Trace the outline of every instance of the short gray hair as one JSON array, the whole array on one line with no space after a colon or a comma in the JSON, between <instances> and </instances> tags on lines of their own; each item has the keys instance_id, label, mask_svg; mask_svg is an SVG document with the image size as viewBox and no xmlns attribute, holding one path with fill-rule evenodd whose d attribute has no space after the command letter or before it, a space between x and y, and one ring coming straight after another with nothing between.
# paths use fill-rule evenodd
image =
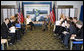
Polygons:
<instances>
[{"instance_id":1,"label":"short gray hair","mask_svg":"<svg viewBox=\"0 0 84 51\"><path fill-rule=\"evenodd\" d=\"M77 21L76 24L83 25L83 22L81 21Z\"/></svg>"}]
</instances>

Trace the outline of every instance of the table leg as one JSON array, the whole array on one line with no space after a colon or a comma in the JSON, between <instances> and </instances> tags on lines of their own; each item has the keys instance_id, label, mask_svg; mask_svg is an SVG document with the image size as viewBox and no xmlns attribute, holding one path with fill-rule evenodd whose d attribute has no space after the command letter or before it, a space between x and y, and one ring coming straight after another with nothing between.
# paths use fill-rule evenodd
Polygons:
<instances>
[{"instance_id":1,"label":"table leg","mask_svg":"<svg viewBox=\"0 0 84 51\"><path fill-rule=\"evenodd\" d=\"M83 50L83 46L82 44L81 50Z\"/></svg>"},{"instance_id":2,"label":"table leg","mask_svg":"<svg viewBox=\"0 0 84 51\"><path fill-rule=\"evenodd\" d=\"M70 43L70 50L72 50L72 45L73 45L71 40Z\"/></svg>"},{"instance_id":3,"label":"table leg","mask_svg":"<svg viewBox=\"0 0 84 51\"><path fill-rule=\"evenodd\" d=\"M7 42L7 49L8 47L8 40Z\"/></svg>"}]
</instances>

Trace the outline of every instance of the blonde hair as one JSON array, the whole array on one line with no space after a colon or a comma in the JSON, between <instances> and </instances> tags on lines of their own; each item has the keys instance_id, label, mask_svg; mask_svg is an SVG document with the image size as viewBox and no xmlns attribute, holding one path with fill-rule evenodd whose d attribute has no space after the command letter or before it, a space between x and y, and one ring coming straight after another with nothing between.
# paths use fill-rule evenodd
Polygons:
<instances>
[{"instance_id":1,"label":"blonde hair","mask_svg":"<svg viewBox=\"0 0 84 51\"><path fill-rule=\"evenodd\" d=\"M27 17L28 19L30 15L27 15Z\"/></svg>"},{"instance_id":2,"label":"blonde hair","mask_svg":"<svg viewBox=\"0 0 84 51\"><path fill-rule=\"evenodd\" d=\"M61 14L60 18L64 18L64 14Z\"/></svg>"},{"instance_id":3,"label":"blonde hair","mask_svg":"<svg viewBox=\"0 0 84 51\"><path fill-rule=\"evenodd\" d=\"M13 16L12 15L10 19L13 20L11 19L15 20L17 19Z\"/></svg>"},{"instance_id":4,"label":"blonde hair","mask_svg":"<svg viewBox=\"0 0 84 51\"><path fill-rule=\"evenodd\" d=\"M83 25L82 21L77 21L76 24Z\"/></svg>"}]
</instances>

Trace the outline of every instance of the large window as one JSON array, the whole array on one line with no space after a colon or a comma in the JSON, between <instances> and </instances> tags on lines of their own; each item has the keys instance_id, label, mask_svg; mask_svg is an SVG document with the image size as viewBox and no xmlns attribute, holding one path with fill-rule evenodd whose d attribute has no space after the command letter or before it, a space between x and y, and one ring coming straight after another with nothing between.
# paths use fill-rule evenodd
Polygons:
<instances>
[{"instance_id":1,"label":"large window","mask_svg":"<svg viewBox=\"0 0 84 51\"><path fill-rule=\"evenodd\" d=\"M33 22L34 21L43 21L46 16L49 15L52 7L51 4L53 2L23 2L23 7L24 15L25 19L27 15L31 15L30 16Z\"/></svg>"},{"instance_id":2,"label":"large window","mask_svg":"<svg viewBox=\"0 0 84 51\"><path fill-rule=\"evenodd\" d=\"M4 22L5 18L10 18L12 16L16 16L14 15L18 13L18 9L16 8L2 8L1 11L1 23Z\"/></svg>"},{"instance_id":3,"label":"large window","mask_svg":"<svg viewBox=\"0 0 84 51\"><path fill-rule=\"evenodd\" d=\"M73 8L73 6L65 6L61 5L63 6L58 6L57 11L57 19L58 21L61 15L62 14L63 14L67 17L77 17L78 13L77 11L79 10L77 8Z\"/></svg>"}]
</instances>

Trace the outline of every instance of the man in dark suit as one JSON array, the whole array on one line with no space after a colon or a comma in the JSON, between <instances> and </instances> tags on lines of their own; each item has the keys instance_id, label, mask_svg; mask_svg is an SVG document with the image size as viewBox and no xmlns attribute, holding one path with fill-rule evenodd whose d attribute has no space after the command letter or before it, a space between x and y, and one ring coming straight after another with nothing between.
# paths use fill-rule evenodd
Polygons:
<instances>
[{"instance_id":1,"label":"man in dark suit","mask_svg":"<svg viewBox=\"0 0 84 51\"><path fill-rule=\"evenodd\" d=\"M74 38L75 36L75 39L83 39L83 23L79 21L76 23L76 25L78 30L76 34L73 35ZM81 50L81 44L78 44L74 45L73 51L74 50ZM72 37L73 36L71 36L71 37Z\"/></svg>"},{"instance_id":2,"label":"man in dark suit","mask_svg":"<svg viewBox=\"0 0 84 51\"><path fill-rule=\"evenodd\" d=\"M16 37L16 32L14 33L10 33L10 31L8 36L10 37L9 45L10 43L11 45L15 43ZM11 27L15 27L16 22L16 18L13 16L11 16L10 21L8 25L8 26L10 29L11 31Z\"/></svg>"},{"instance_id":3,"label":"man in dark suit","mask_svg":"<svg viewBox=\"0 0 84 51\"><path fill-rule=\"evenodd\" d=\"M1 35L3 39L7 39L8 38L8 34L9 28L8 27L9 19L7 18L6 17L5 22L2 23L1 28Z\"/></svg>"},{"instance_id":4,"label":"man in dark suit","mask_svg":"<svg viewBox=\"0 0 84 51\"><path fill-rule=\"evenodd\" d=\"M10 20L8 24L9 29L10 27L15 26L16 22L17 21L13 19L15 18L12 19L11 17Z\"/></svg>"},{"instance_id":5,"label":"man in dark suit","mask_svg":"<svg viewBox=\"0 0 84 51\"><path fill-rule=\"evenodd\" d=\"M64 40L64 46L65 44L66 48L68 48L69 42L69 40L72 34L76 34L77 30L75 24L72 22L66 22L69 24L69 28L65 31L67 32L69 32L65 34L64 37L63 42Z\"/></svg>"}]
</instances>

